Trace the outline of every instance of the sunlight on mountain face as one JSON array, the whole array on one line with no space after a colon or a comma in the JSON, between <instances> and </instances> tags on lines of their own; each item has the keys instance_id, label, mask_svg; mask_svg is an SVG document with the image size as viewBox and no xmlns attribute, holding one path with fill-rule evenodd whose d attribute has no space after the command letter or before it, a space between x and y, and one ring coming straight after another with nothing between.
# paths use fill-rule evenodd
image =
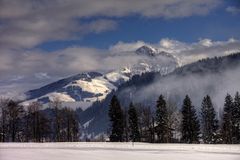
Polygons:
<instances>
[{"instance_id":1,"label":"sunlight on mountain face","mask_svg":"<svg viewBox=\"0 0 240 160\"><path fill-rule=\"evenodd\" d=\"M52 1L42 0L0 0L0 159L8 160L49 159L78 159L89 160L96 159L103 160L120 159L129 160L134 159L145 160L149 159L180 160L196 159L231 160L240 159L240 146L234 144L240 144L240 4L239 0L132 0L56 0Z\"/></svg>"}]
</instances>

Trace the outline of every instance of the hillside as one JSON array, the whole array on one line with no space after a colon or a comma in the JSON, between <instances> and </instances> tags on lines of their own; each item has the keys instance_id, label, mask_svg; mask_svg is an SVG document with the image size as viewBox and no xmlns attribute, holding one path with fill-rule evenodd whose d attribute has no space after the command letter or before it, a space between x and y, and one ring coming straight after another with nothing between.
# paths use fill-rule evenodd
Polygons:
<instances>
[{"instance_id":1,"label":"hillside","mask_svg":"<svg viewBox=\"0 0 240 160\"><path fill-rule=\"evenodd\" d=\"M109 103L113 94L116 94L120 100L123 107L128 107L129 102L140 103L146 106L150 106L154 109L156 99L162 93L168 100L173 101L180 109L182 102L182 100L186 94L189 94L192 99L194 104L201 104L202 97L208 94L213 98L214 105L217 111L221 110L224 98L227 93L233 93L240 90L239 81L240 83L240 53L239 53L228 56L201 60L197 62L178 68L172 73L165 75L161 75L155 72L135 76L129 81L121 85L117 91L110 94L104 101L95 103L88 109L79 115L81 124L90 123L86 129L88 135L96 135L102 132L106 132L109 126L108 117L107 115ZM196 106L198 110L200 106Z\"/></svg>"}]
</instances>

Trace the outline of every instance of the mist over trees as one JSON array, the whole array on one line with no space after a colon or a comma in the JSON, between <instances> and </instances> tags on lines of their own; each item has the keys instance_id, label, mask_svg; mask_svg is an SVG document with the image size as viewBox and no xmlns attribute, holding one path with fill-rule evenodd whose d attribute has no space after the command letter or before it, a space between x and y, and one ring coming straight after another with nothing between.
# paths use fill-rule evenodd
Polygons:
<instances>
[{"instance_id":1,"label":"mist over trees","mask_svg":"<svg viewBox=\"0 0 240 160\"><path fill-rule=\"evenodd\" d=\"M123 107L117 97L113 94L108 110L110 125L109 142L129 142L170 143L183 143L230 144L240 144L240 96L238 92L233 96L226 94L224 106L222 113L216 113L215 108L210 96L206 95L203 99L201 105L201 109L197 112L188 94L184 99L180 108L174 103L165 99L164 95L160 95L156 102L154 109L152 107L139 104L130 103L127 109ZM50 103L49 107L45 108L39 102L34 102L27 106L22 106L20 102L9 99L0 99L0 142L73 142L80 141L80 133L81 129L76 111L72 110L68 107L63 107L60 101L57 100ZM103 137L97 141L108 141L106 138Z\"/></svg>"},{"instance_id":2,"label":"mist over trees","mask_svg":"<svg viewBox=\"0 0 240 160\"><path fill-rule=\"evenodd\" d=\"M196 111L190 97L187 94L183 101L182 107L179 111L175 104L169 101L166 101L163 95L160 95L156 103L156 107L153 112L149 107L145 107L140 104L136 104L130 103L128 110L128 120L126 123L126 117L121 120L124 122L120 122L121 119L117 116L112 116L113 111L109 112L110 119L112 124L110 127L112 131L110 137L110 141L115 142L117 141L111 138L112 134L118 135L123 133L121 130L118 134L115 127L117 118L117 123L121 124L125 123L123 130L127 132L122 140L125 141L159 143L195 143L218 144L222 143L225 144L239 144L240 142L240 104L240 97L238 91L233 99L228 93L225 99L224 110L221 116L217 117L217 113L215 110L210 96L206 95L202 100L201 109L199 113ZM116 108L122 114L122 108L120 103L116 96L113 96L111 103L110 108Z\"/></svg>"}]
</instances>

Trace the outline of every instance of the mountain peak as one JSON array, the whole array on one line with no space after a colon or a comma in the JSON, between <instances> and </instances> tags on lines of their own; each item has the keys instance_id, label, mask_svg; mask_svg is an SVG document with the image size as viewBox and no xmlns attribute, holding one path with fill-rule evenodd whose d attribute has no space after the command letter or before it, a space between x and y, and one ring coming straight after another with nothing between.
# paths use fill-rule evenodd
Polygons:
<instances>
[{"instance_id":1,"label":"mountain peak","mask_svg":"<svg viewBox=\"0 0 240 160\"><path fill-rule=\"evenodd\" d=\"M154 48L150 46L145 45L141 47L136 50L136 53L140 55L142 55L155 56L157 53L158 55L158 53L157 49Z\"/></svg>"}]
</instances>

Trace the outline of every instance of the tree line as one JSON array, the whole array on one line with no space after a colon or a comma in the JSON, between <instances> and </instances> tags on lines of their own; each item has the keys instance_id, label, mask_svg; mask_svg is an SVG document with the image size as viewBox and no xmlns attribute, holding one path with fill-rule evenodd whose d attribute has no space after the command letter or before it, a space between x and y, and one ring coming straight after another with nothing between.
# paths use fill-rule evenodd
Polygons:
<instances>
[{"instance_id":1,"label":"tree line","mask_svg":"<svg viewBox=\"0 0 240 160\"><path fill-rule=\"evenodd\" d=\"M225 101L222 113L216 113L210 96L205 96L202 101L200 112L197 112L188 95L184 98L180 111L174 103L165 99L163 95L160 95L154 108L150 107L146 107L140 104L136 104L130 103L128 108L123 108L118 100L117 96L113 96L111 100L108 114L111 124L109 135L110 142L123 142L125 141L159 143L205 143L209 144L222 143L231 144L240 143L240 96L237 91L234 98L229 94L225 97ZM10 99L0 99L0 142L74 142L80 140L80 126L76 112L68 107L63 107L59 100L54 101L49 104L49 107L45 108L39 102L34 102L25 107L18 102Z\"/></svg>"},{"instance_id":2,"label":"tree line","mask_svg":"<svg viewBox=\"0 0 240 160\"><path fill-rule=\"evenodd\" d=\"M75 111L70 109L66 107L62 107L60 101L56 100L56 101L51 102L47 112L43 110L43 106L40 103L36 102L31 103L29 106L25 107L18 102L10 99L1 99L0 102L0 142L73 142L79 140L79 125L77 117Z\"/></svg>"},{"instance_id":3,"label":"tree line","mask_svg":"<svg viewBox=\"0 0 240 160\"><path fill-rule=\"evenodd\" d=\"M109 110L109 118L111 123L109 140L112 142L121 142L128 141L139 142L162 143L188 143L225 144L240 144L240 96L237 91L234 98L228 94L225 98L223 112L217 116L217 112L215 110L210 96L206 95L202 100L201 109L198 114L189 96L187 94L182 103L181 111L177 109L176 105L170 102L166 101L163 95L160 95L157 101L154 111L149 107L145 107L140 104L135 104L131 103L127 109L123 109L116 95L112 97Z\"/></svg>"}]
</instances>

